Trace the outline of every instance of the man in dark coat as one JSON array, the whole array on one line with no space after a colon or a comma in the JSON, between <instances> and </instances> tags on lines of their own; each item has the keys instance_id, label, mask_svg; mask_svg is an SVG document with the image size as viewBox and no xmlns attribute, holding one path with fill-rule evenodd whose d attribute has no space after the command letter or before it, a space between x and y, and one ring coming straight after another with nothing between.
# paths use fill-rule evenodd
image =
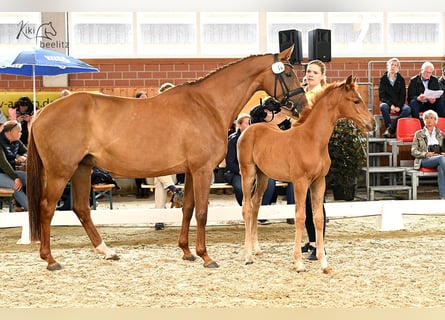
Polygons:
<instances>
[{"instance_id":1,"label":"man in dark coat","mask_svg":"<svg viewBox=\"0 0 445 320\"><path fill-rule=\"evenodd\" d=\"M434 65L429 61L423 63L420 73L410 79L408 90L408 100L411 111L412 117L419 118L419 113L431 109L437 112L439 117L445 117L445 103L442 99L429 97L424 94L426 88L430 90L440 90L439 81L433 74L434 70Z\"/></svg>"}]
</instances>

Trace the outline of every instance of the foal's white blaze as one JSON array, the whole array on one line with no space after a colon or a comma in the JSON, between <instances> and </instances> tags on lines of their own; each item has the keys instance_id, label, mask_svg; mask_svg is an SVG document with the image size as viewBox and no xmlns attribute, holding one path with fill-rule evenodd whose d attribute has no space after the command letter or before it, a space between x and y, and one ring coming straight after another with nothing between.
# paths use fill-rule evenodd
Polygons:
<instances>
[{"instance_id":1,"label":"foal's white blaze","mask_svg":"<svg viewBox=\"0 0 445 320\"><path fill-rule=\"evenodd\" d=\"M102 243L98 246L95 249L97 253L100 253L105 255L105 259L111 258L113 256L117 254L114 251L107 247L107 246L103 240Z\"/></svg>"}]
</instances>

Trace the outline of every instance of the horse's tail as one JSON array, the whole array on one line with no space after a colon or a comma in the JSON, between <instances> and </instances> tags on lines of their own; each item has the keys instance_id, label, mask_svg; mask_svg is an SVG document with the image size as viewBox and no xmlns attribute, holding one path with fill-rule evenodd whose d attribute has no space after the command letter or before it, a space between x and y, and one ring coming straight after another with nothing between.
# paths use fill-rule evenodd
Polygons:
<instances>
[{"instance_id":1,"label":"horse's tail","mask_svg":"<svg viewBox=\"0 0 445 320\"><path fill-rule=\"evenodd\" d=\"M41 236L41 221L40 216L41 212L40 203L42 197L43 183L43 165L35 143L31 127L28 144L27 169L27 193L30 230L30 235L31 241L39 241Z\"/></svg>"}]
</instances>

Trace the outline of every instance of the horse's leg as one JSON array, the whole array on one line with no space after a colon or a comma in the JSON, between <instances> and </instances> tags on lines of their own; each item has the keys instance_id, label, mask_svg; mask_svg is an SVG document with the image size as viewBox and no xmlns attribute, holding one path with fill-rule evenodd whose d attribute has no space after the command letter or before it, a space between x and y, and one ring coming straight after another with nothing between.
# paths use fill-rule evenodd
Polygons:
<instances>
[{"instance_id":1,"label":"horse's leg","mask_svg":"<svg viewBox=\"0 0 445 320\"><path fill-rule=\"evenodd\" d=\"M196 258L191 252L189 246L189 231L191 219L193 214L194 204L193 181L191 174L187 173L185 180L184 197L182 211L183 215L180 234L178 241L178 245L183 251L183 255L182 259L190 261L196 260Z\"/></svg>"},{"instance_id":2,"label":"horse's leg","mask_svg":"<svg viewBox=\"0 0 445 320\"><path fill-rule=\"evenodd\" d=\"M94 224L91 218L89 201L91 185L91 173L92 167L88 165L81 165L77 169L71 179L71 186L73 194L73 210L78 217L81 223L96 251L97 252L104 255L106 260L118 260L119 256L112 250L108 248Z\"/></svg>"},{"instance_id":3,"label":"horse's leg","mask_svg":"<svg viewBox=\"0 0 445 320\"><path fill-rule=\"evenodd\" d=\"M257 170L255 191L252 198L252 219L251 223L252 229L251 228L252 236L252 242L254 254L257 256L262 256L263 254L259 244L258 237L258 217L259 211L261 204L262 199L268 185L268 177L263 173L259 170Z\"/></svg>"},{"instance_id":4,"label":"horse's leg","mask_svg":"<svg viewBox=\"0 0 445 320\"><path fill-rule=\"evenodd\" d=\"M40 202L41 222L40 225L41 229L40 246L40 257L47 262L47 269L51 271L62 269L62 266L53 258L50 247L50 236L51 222L54 215L57 202L62 194L66 184L66 180L57 179L49 175L48 174L46 182L47 182L43 192L43 196Z\"/></svg>"},{"instance_id":5,"label":"horse's leg","mask_svg":"<svg viewBox=\"0 0 445 320\"><path fill-rule=\"evenodd\" d=\"M213 167L199 169L199 172L193 172L193 187L195 203L195 216L197 223L196 250L197 255L201 257L204 261L204 266L210 268L215 268L220 266L216 262L211 259L207 252L205 242L205 230L207 221L208 205L209 194L211 178L213 170Z\"/></svg>"},{"instance_id":6,"label":"horse's leg","mask_svg":"<svg viewBox=\"0 0 445 320\"><path fill-rule=\"evenodd\" d=\"M255 166L241 166L242 188L243 194L242 209L242 213L245 224L245 243L244 248L245 264L253 264L252 250L253 252L252 237L252 230L253 226L252 223L254 219L252 217L252 192L253 184L255 180L256 171Z\"/></svg>"},{"instance_id":7,"label":"horse's leg","mask_svg":"<svg viewBox=\"0 0 445 320\"><path fill-rule=\"evenodd\" d=\"M302 260L301 243L303 230L305 223L306 218L306 214L305 210L306 204L307 184L300 181L293 181L294 186L295 208L295 241L293 254L297 272L301 272L305 271L305 267Z\"/></svg>"},{"instance_id":8,"label":"horse's leg","mask_svg":"<svg viewBox=\"0 0 445 320\"><path fill-rule=\"evenodd\" d=\"M323 273L330 274L332 270L329 266L326 258L324 246L323 229L324 224L323 205L323 198L325 190L325 178L323 177L315 181L314 181L311 187L311 197L313 216L314 224L316 231L317 257L320 262Z\"/></svg>"}]
</instances>

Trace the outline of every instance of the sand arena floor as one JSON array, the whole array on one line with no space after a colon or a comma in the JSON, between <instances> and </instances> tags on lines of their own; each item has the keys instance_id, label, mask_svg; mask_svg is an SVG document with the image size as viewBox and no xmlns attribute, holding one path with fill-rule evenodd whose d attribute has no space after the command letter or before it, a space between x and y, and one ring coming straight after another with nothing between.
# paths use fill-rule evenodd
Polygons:
<instances>
[{"instance_id":1,"label":"sand arena floor","mask_svg":"<svg viewBox=\"0 0 445 320\"><path fill-rule=\"evenodd\" d=\"M20 237L20 228L1 229L0 237L0 308L57 308L61 307L102 308L132 307L167 308L228 308L239 307L286 308L290 307L317 308L356 308L445 307L445 281L443 248L445 216L404 216L405 230L382 232L375 229L376 217L354 218L330 220L327 225L326 244L328 260L334 272L330 275L323 275L318 262L305 262L307 272L296 273L292 258L294 227L281 221L259 227L259 237L265 256L257 259L253 265L244 265L243 248L244 228L242 224L207 227L207 250L221 267L216 269L203 268L201 259L191 262L181 260L182 251L176 246L180 228L171 226L162 231L155 231L153 226L118 227L104 226L98 227L104 239L122 258L118 261L107 261L95 253L82 227L52 227L52 253L63 266L61 271L47 272L45 262L39 258L38 244L22 245L15 244ZM141 200L115 197L116 210L134 205L152 207L153 199ZM223 201L232 204L233 196L213 196L213 202ZM194 252L195 230L192 226L190 242Z\"/></svg>"}]
</instances>

